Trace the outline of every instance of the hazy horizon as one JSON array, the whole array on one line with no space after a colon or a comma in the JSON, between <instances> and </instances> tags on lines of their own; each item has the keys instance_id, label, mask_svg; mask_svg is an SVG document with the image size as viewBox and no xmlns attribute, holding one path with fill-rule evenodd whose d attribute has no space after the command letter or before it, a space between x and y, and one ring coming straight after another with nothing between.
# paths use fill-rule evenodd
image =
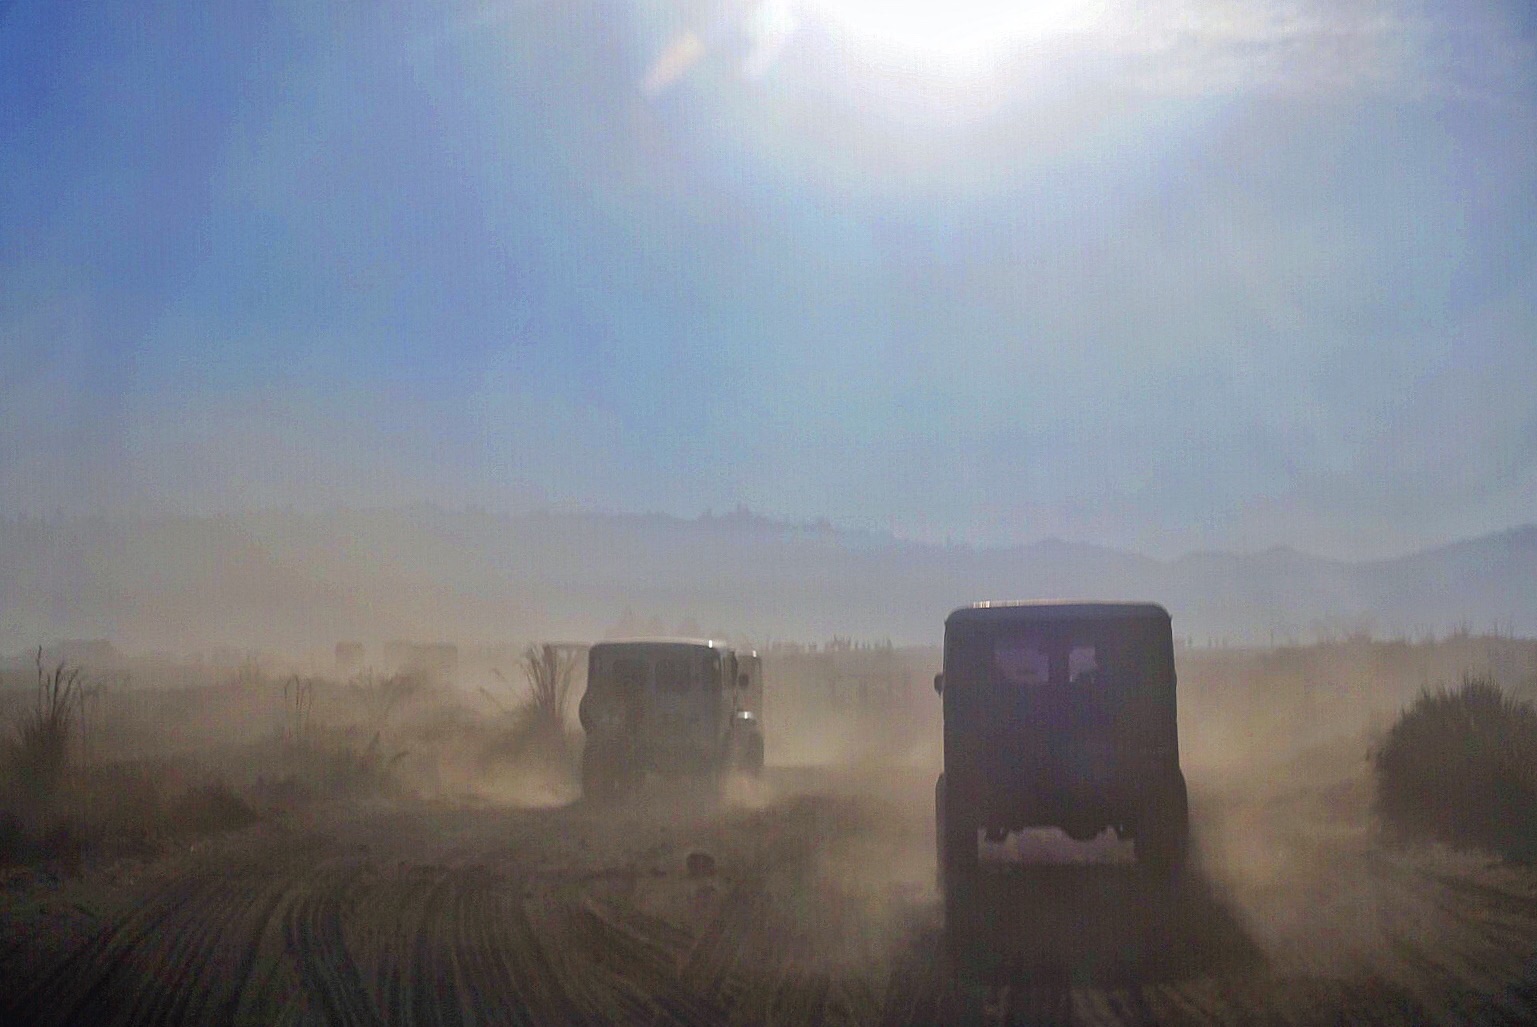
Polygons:
<instances>
[{"instance_id":1,"label":"hazy horizon","mask_svg":"<svg viewBox=\"0 0 1537 1027\"><path fill-rule=\"evenodd\" d=\"M306 651L349 639L487 641L600 638L622 622L649 633L810 642L836 636L934 644L950 609L983 599L1108 598L1154 600L1169 608L1180 637L1258 644L1369 634L1417 640L1470 630L1537 637L1537 526L1530 525L1385 561L1347 563L1276 549L1247 554L1199 553L1168 560L1062 540L1006 549L914 543L875 533L841 531L829 524L787 524L740 512L709 518L548 513L516 517L418 506L320 515L278 510L238 517L56 520L0 518L0 651L22 651L54 639L107 638L134 648L192 652L223 645Z\"/></svg>"},{"instance_id":2,"label":"hazy horizon","mask_svg":"<svg viewBox=\"0 0 1537 1027\"><path fill-rule=\"evenodd\" d=\"M656 519L679 524L746 526L776 533L820 535L854 541L867 538L898 544L982 552L1016 550L1057 544L1101 550L1167 564L1203 556L1253 557L1287 551L1307 558L1348 565L1390 562L1490 538L1537 532L1537 519L1502 526L1477 534L1430 539L1424 544L1374 555L1326 553L1279 542L1247 548L1202 547L1164 553L1060 534L991 542L948 537L939 539L904 535L877 524L835 521L827 516L783 517L739 505L727 510L707 509L691 514L658 510L623 510L550 504L521 508L495 507L473 502L454 505L423 498L414 502L319 506L286 504L215 510L157 510L27 511L0 513L0 520L16 523L34 522L51 525L103 521L108 523L231 522L272 517L321 520L352 516L393 516L425 511L449 517L481 516L501 521L546 517L642 522Z\"/></svg>"},{"instance_id":3,"label":"hazy horizon","mask_svg":"<svg viewBox=\"0 0 1537 1027\"><path fill-rule=\"evenodd\" d=\"M438 503L449 508L657 511L686 518L741 505L793 523L818 520L937 544L1012 545L1056 537L1158 556L1285 547L1342 560L1385 558L1534 521L1537 499L1537 21L1522 2L1168 0L935 11L846 0L765 0L759 3L277 4L241 12L182 2L80 8L20 0L0 5L0 514L183 514Z\"/></svg>"}]
</instances>

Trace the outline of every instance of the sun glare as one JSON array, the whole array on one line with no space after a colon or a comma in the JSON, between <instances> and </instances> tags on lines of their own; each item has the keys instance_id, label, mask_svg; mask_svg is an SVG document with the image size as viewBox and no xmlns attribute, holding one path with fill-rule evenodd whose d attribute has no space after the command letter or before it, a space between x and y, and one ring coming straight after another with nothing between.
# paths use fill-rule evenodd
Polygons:
<instances>
[{"instance_id":1,"label":"sun glare","mask_svg":"<svg viewBox=\"0 0 1537 1027\"><path fill-rule=\"evenodd\" d=\"M922 61L954 61L968 64L985 63L1016 47L1041 44L1052 39L1091 29L1104 21L1107 3L1098 0L890 0L811 0L827 19L867 46L890 53L893 57Z\"/></svg>"}]
</instances>

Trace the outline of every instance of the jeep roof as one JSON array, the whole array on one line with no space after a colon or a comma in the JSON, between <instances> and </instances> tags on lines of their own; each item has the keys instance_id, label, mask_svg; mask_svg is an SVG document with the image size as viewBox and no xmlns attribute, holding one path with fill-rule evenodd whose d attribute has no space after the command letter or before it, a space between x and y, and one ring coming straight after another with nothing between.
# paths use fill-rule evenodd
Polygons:
<instances>
[{"instance_id":1,"label":"jeep roof","mask_svg":"<svg viewBox=\"0 0 1537 1027\"><path fill-rule=\"evenodd\" d=\"M656 636L658 637L642 637L604 640L592 644L591 648L615 646L640 646L644 645L667 646L691 646L721 649L730 647L726 642L718 639Z\"/></svg>"},{"instance_id":2,"label":"jeep roof","mask_svg":"<svg viewBox=\"0 0 1537 1027\"><path fill-rule=\"evenodd\" d=\"M1103 601L1015 600L976 603L953 610L945 624L984 624L1026 621L1071 621L1141 619L1169 619L1169 612L1159 604L1149 602Z\"/></svg>"}]
</instances>

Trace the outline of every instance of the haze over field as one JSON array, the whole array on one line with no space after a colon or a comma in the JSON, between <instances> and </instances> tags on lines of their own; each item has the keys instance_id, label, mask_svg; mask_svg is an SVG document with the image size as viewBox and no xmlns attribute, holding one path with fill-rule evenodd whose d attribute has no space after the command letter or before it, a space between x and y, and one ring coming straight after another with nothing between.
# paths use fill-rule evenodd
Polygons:
<instances>
[{"instance_id":1,"label":"haze over field","mask_svg":"<svg viewBox=\"0 0 1537 1027\"><path fill-rule=\"evenodd\" d=\"M1537 4L1521 0L172 0L0 0L0 981L0 1023L392 1023L1293 1024L1537 1023ZM939 644L953 606L1008 597L1150 599L1173 614L1174 674L1162 613L1133 606L990 610ZM724 637L719 645L583 646L638 633Z\"/></svg>"},{"instance_id":2,"label":"haze over field","mask_svg":"<svg viewBox=\"0 0 1537 1027\"><path fill-rule=\"evenodd\" d=\"M1057 540L1008 549L936 546L818 524L788 524L741 512L698 518L541 513L509 517L426 507L307 515L289 511L216 518L0 520L0 655L62 638L107 638L134 652L153 648L185 653L221 646L327 650L338 640L416 639L501 644L536 638L591 640L616 633L713 634L754 640L819 641L838 634L910 644L936 644L949 609L980 598L1097 596L1156 598L1169 608L1181 639L1269 644L1308 642L1356 634L1419 639L1461 630L1537 635L1537 525L1388 560L1347 564L1280 548L1256 554L1201 553L1168 560Z\"/></svg>"},{"instance_id":3,"label":"haze over field","mask_svg":"<svg viewBox=\"0 0 1537 1027\"><path fill-rule=\"evenodd\" d=\"M1051 536L1172 560L1184 552L1288 547L1341 560L1388 558L1529 522L1537 508L1537 81L1532 6L1519 0L1010 5L1009 12L802 0L742 4L569 2L76 6L15 0L0 6L0 513L173 515L413 504L695 515L742 505L796 523L818 519L920 542L1022 546Z\"/></svg>"}]
</instances>

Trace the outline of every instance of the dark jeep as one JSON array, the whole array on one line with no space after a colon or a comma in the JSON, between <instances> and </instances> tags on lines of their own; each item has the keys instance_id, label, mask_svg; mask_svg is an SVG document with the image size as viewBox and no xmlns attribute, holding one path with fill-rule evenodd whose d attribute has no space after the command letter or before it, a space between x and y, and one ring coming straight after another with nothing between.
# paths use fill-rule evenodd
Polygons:
<instances>
[{"instance_id":1,"label":"dark jeep","mask_svg":"<svg viewBox=\"0 0 1537 1027\"><path fill-rule=\"evenodd\" d=\"M755 774L763 769L764 745L760 721L762 694L761 663L755 652L736 650L715 641L662 639L597 643L590 648L587 690L579 705L579 719L587 737L581 766L584 794L595 799L611 798L632 788L647 771L671 775L719 773L734 770Z\"/></svg>"},{"instance_id":2,"label":"dark jeep","mask_svg":"<svg viewBox=\"0 0 1537 1027\"><path fill-rule=\"evenodd\" d=\"M1173 648L1169 613L1157 604L1115 602L1013 602L978 604L953 611L946 623L943 673L934 681L944 703L944 770L936 786L936 826L941 884L950 917L973 891L979 867L979 834L994 842L1027 827L1055 826L1077 841L1089 840L1108 828L1134 841L1137 862L1164 876L1182 864L1189 836L1186 786L1179 764Z\"/></svg>"}]
</instances>

